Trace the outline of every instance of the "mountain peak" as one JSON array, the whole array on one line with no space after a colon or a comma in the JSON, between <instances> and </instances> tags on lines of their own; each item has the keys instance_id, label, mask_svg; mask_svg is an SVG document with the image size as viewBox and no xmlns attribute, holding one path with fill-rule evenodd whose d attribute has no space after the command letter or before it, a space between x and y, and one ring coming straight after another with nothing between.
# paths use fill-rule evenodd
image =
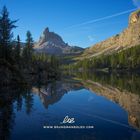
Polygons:
<instances>
[{"instance_id":1,"label":"mountain peak","mask_svg":"<svg viewBox=\"0 0 140 140\"><path fill-rule=\"evenodd\" d=\"M138 22L140 19L140 9L136 10L138 11L133 12L130 16L129 21L129 25L131 25Z\"/></svg>"},{"instance_id":2,"label":"mountain peak","mask_svg":"<svg viewBox=\"0 0 140 140\"><path fill-rule=\"evenodd\" d=\"M78 53L82 51L83 49L79 47L74 46L73 48L73 46L69 46L67 42L66 44L61 37L62 36L60 36L57 34L53 32L50 32L48 26L43 32L43 33L40 38L38 42L38 43L35 44L35 50L38 52L52 54L60 55L61 54L76 53Z\"/></svg>"},{"instance_id":3,"label":"mountain peak","mask_svg":"<svg viewBox=\"0 0 140 140\"><path fill-rule=\"evenodd\" d=\"M43 33L44 33L44 34L49 32L49 29L50 28L46 27Z\"/></svg>"}]
</instances>

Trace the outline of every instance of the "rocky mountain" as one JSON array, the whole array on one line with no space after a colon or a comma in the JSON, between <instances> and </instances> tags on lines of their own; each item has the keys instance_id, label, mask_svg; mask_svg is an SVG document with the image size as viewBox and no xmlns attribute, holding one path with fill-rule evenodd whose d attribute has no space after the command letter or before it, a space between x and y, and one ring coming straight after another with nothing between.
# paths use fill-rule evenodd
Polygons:
<instances>
[{"instance_id":1,"label":"rocky mountain","mask_svg":"<svg viewBox=\"0 0 140 140\"><path fill-rule=\"evenodd\" d=\"M49 28L46 28L41 36L39 40L40 41L36 43L34 48L36 48L34 49L38 52L44 53L44 52L48 54L54 54L59 55L64 54L79 53L83 51L83 49L79 47L75 46L69 46L67 42L66 44L61 37L57 34L53 32L51 32L50 33Z\"/></svg>"},{"instance_id":2,"label":"rocky mountain","mask_svg":"<svg viewBox=\"0 0 140 140\"><path fill-rule=\"evenodd\" d=\"M127 28L122 32L121 33L114 36L106 40L96 44L89 48L84 51L83 57L92 57L97 56L101 54L108 54L126 49L140 44L140 9L131 14L129 20L129 24Z\"/></svg>"}]
</instances>

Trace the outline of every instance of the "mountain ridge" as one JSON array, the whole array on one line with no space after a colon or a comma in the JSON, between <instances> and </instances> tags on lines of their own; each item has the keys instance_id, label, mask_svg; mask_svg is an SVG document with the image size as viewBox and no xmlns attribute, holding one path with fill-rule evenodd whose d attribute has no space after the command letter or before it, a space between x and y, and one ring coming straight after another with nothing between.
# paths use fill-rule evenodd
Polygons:
<instances>
[{"instance_id":1,"label":"mountain ridge","mask_svg":"<svg viewBox=\"0 0 140 140\"><path fill-rule=\"evenodd\" d=\"M138 9L138 10L132 13L131 14L129 18L129 24L127 28L122 32L121 33L111 37L90 47L86 49L81 57L83 58L88 57L86 58L95 57L103 54L106 55L111 54L111 53L120 51L131 47L136 46L140 44L140 9Z\"/></svg>"}]
</instances>

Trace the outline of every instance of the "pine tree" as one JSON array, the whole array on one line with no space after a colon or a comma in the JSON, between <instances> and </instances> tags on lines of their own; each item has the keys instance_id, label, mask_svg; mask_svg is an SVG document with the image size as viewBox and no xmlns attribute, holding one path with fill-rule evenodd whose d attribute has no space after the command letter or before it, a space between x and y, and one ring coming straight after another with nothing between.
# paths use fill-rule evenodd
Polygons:
<instances>
[{"instance_id":1,"label":"pine tree","mask_svg":"<svg viewBox=\"0 0 140 140\"><path fill-rule=\"evenodd\" d=\"M21 47L20 40L20 36L18 34L17 38L17 42L15 50L15 58L18 63L20 61L20 57Z\"/></svg>"},{"instance_id":2,"label":"pine tree","mask_svg":"<svg viewBox=\"0 0 140 140\"><path fill-rule=\"evenodd\" d=\"M4 6L1 13L0 20L0 57L6 60L10 60L12 50L11 43L13 35L12 30L17 27L15 25L15 24L17 21L18 20L12 21L9 17L9 13L6 7Z\"/></svg>"},{"instance_id":3,"label":"pine tree","mask_svg":"<svg viewBox=\"0 0 140 140\"><path fill-rule=\"evenodd\" d=\"M33 44L33 40L32 35L30 31L27 31L26 37L27 35L26 44L26 45L23 51L23 57L27 64L30 64L32 60L33 46L34 42Z\"/></svg>"},{"instance_id":4,"label":"pine tree","mask_svg":"<svg viewBox=\"0 0 140 140\"><path fill-rule=\"evenodd\" d=\"M30 58L31 56L33 51L33 47L34 43L31 32L29 31L28 30L26 35L27 37L26 42L26 46L28 49L28 54Z\"/></svg>"}]
</instances>

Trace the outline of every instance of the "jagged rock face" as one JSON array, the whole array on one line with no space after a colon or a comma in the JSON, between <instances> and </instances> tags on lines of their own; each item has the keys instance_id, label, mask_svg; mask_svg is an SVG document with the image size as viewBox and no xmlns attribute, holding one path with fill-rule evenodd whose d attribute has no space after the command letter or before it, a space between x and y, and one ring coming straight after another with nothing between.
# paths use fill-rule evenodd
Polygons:
<instances>
[{"instance_id":1,"label":"jagged rock face","mask_svg":"<svg viewBox=\"0 0 140 140\"><path fill-rule=\"evenodd\" d=\"M44 47L44 45L48 44L52 46L58 45L59 46L60 45L62 47L66 46L65 47L67 46L68 47L66 43L64 43L64 42L60 36L52 32L51 31L50 33L48 28L46 28L43 33L43 34L40 38L39 42L38 43L38 47Z\"/></svg>"},{"instance_id":2,"label":"jagged rock face","mask_svg":"<svg viewBox=\"0 0 140 140\"><path fill-rule=\"evenodd\" d=\"M127 29L126 29L121 33L106 40L100 43L96 44L90 48L85 51L84 56L91 57L97 56L101 54L108 54L112 53L116 51L119 51L123 49L126 49L130 47L137 46L135 45L140 45L140 10L138 10L136 11L130 15L129 21L129 25Z\"/></svg>"},{"instance_id":3,"label":"jagged rock face","mask_svg":"<svg viewBox=\"0 0 140 140\"><path fill-rule=\"evenodd\" d=\"M138 22L138 21L140 17L140 10L139 10L135 12L134 12L130 15L129 24L130 25L135 23Z\"/></svg>"},{"instance_id":4,"label":"jagged rock face","mask_svg":"<svg viewBox=\"0 0 140 140\"><path fill-rule=\"evenodd\" d=\"M79 47L74 46L70 46L66 43L63 40L60 36L53 32L50 32L48 28L46 28L43 33L39 40L39 42L35 44L35 49L37 52L41 52L45 53L43 52L50 54L59 54L57 55L61 54L74 53L76 52L77 53L82 51L83 49Z\"/></svg>"}]
</instances>

